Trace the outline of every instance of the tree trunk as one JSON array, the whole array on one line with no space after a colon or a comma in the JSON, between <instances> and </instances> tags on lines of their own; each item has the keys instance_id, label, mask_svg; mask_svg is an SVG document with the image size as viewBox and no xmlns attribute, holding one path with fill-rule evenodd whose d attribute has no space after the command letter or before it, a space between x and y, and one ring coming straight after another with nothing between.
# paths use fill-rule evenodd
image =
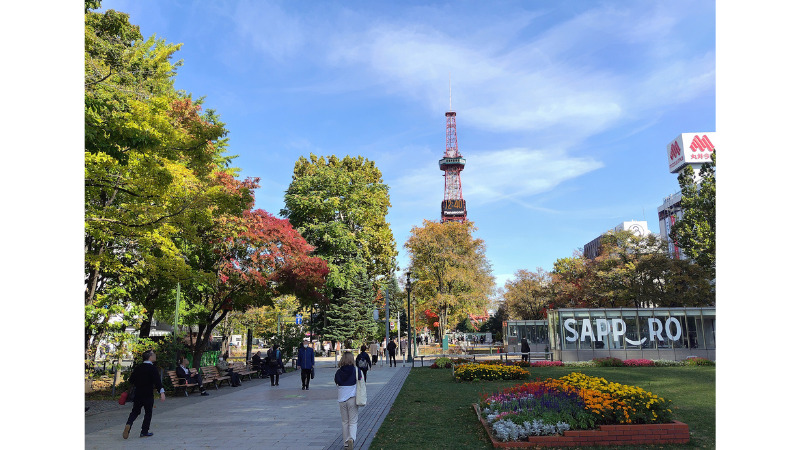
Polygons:
<instances>
[{"instance_id":1,"label":"tree trunk","mask_svg":"<svg viewBox=\"0 0 800 450\"><path fill-rule=\"evenodd\" d=\"M147 308L147 315L145 319L142 323L140 327L139 338L149 338L150 334L152 322L152 318L154 314L154 310Z\"/></svg>"},{"instance_id":2,"label":"tree trunk","mask_svg":"<svg viewBox=\"0 0 800 450\"><path fill-rule=\"evenodd\" d=\"M142 323L140 327L139 338L149 338L152 324L152 320L155 310L154 303L160 292L160 288L155 288L149 290L143 304L147 311L147 317Z\"/></svg>"},{"instance_id":3,"label":"tree trunk","mask_svg":"<svg viewBox=\"0 0 800 450\"><path fill-rule=\"evenodd\" d=\"M96 293L97 287L99 283L100 274L100 270L99 265L92 270L90 274L86 283L85 292L85 305L90 305L92 302ZM97 256L101 256L105 249L105 245L101 243L100 248L93 252ZM91 247L90 246L84 247L86 248Z\"/></svg>"}]
</instances>

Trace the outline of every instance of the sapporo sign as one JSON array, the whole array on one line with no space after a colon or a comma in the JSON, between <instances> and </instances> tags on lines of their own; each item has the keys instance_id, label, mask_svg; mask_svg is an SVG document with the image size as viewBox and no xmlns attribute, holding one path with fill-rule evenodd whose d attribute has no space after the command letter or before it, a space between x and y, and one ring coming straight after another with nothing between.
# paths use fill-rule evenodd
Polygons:
<instances>
[{"instance_id":1,"label":"sapporo sign","mask_svg":"<svg viewBox=\"0 0 800 450\"><path fill-rule=\"evenodd\" d=\"M569 318L563 320L562 326L565 338L567 342L584 341L602 342L607 335L613 341L619 343L621 336L629 345L640 345L656 339L663 341L668 339L674 341L681 339L683 331L679 320L674 317L668 317L663 321L659 318L647 318L648 330L644 332L639 340L632 340L625 336L627 331L626 323L620 318L605 319L601 318L589 319L582 319L579 328L577 319Z\"/></svg>"},{"instance_id":2,"label":"sapporo sign","mask_svg":"<svg viewBox=\"0 0 800 450\"><path fill-rule=\"evenodd\" d=\"M714 131L704 133L683 133L673 140L667 145L669 169L671 173L676 173L683 169L687 164L711 162L711 155L715 150L714 142L716 138Z\"/></svg>"}]
</instances>

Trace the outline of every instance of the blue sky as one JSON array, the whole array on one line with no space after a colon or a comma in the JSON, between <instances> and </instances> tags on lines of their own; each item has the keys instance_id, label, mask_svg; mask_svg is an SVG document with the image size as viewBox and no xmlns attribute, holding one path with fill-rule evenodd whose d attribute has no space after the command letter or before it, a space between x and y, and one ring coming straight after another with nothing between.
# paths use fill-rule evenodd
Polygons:
<instances>
[{"instance_id":1,"label":"blue sky","mask_svg":"<svg viewBox=\"0 0 800 450\"><path fill-rule=\"evenodd\" d=\"M101 8L128 12L145 37L153 35L182 45L176 87L206 98L204 107L215 109L229 128L230 149L243 176L261 177L261 187L256 193L256 206L278 215L297 158L310 155L362 155L376 162L390 188L392 206L388 216L398 248L401 268L409 261L403 246L412 226L438 219L444 180L437 164L444 151L449 76L452 81L452 107L457 113L459 149L468 162L461 178L470 220L475 222L500 286L518 269L551 269L555 259L568 256L601 233L626 220L647 220L650 231L658 231L656 210L665 196L678 190L677 177L668 172L666 145L681 132L716 131L716 81L715 2L709 1L629 2L574 1L564 2L403 2L316 2L104 0Z\"/></svg>"}]
</instances>

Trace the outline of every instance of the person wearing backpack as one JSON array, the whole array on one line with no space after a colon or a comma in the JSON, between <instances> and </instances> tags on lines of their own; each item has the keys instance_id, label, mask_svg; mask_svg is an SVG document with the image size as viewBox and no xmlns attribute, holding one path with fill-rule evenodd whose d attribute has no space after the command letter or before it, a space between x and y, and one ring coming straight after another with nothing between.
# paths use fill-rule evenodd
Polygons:
<instances>
[{"instance_id":1,"label":"person wearing backpack","mask_svg":"<svg viewBox=\"0 0 800 450\"><path fill-rule=\"evenodd\" d=\"M367 373L371 367L370 355L366 352L367 348L366 345L361 345L361 353L357 356L355 361L358 368L363 372L364 380L365 382L367 379Z\"/></svg>"},{"instance_id":2,"label":"person wearing backpack","mask_svg":"<svg viewBox=\"0 0 800 450\"><path fill-rule=\"evenodd\" d=\"M282 356L277 343L272 346L272 348L268 350L266 360L266 374L270 376L271 384L273 386L278 386L280 374L283 369Z\"/></svg>"}]
</instances>

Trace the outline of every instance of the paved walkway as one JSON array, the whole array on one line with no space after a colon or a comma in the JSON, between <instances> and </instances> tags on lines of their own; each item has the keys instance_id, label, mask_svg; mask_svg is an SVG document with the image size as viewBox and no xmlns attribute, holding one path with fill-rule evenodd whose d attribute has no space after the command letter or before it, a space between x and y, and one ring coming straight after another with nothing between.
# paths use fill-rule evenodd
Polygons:
<instances>
[{"instance_id":1,"label":"paved walkway","mask_svg":"<svg viewBox=\"0 0 800 450\"><path fill-rule=\"evenodd\" d=\"M109 409L93 415L91 407L85 418L85 448L90 449L161 447L173 449L224 448L251 449L343 449L341 419L333 377L336 370L332 361L319 361L309 391L301 390L299 371L282 375L279 386L271 387L268 379L245 380L241 387L222 386L219 390L209 389L210 396L201 397L195 392L187 398L182 395L175 397L169 393L166 402L156 401L150 430L155 435L147 438L138 438L143 414L136 421L127 440L122 439L122 431L132 404L122 406L115 403ZM411 369L401 365L397 367L377 367L369 371L367 384L368 400L366 407L360 408L356 448L368 449Z\"/></svg>"}]
</instances>

